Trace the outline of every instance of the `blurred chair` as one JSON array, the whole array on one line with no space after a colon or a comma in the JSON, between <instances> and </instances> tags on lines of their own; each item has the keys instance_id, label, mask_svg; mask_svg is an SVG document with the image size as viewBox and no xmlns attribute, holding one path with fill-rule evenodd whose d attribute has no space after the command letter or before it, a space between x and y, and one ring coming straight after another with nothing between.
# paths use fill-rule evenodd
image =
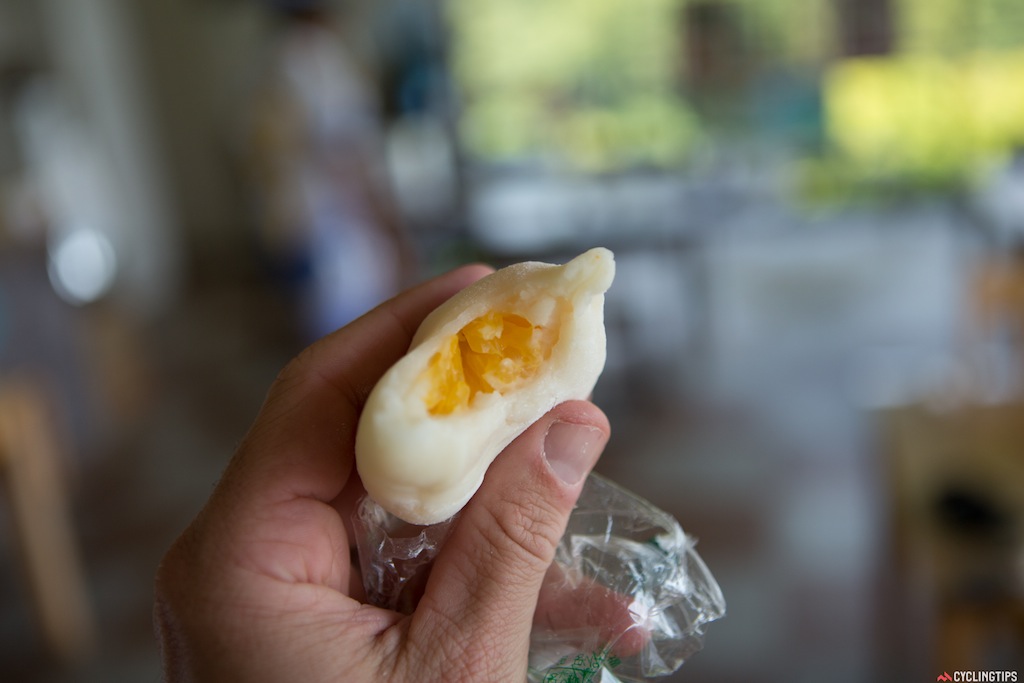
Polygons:
<instances>
[{"instance_id":1,"label":"blurred chair","mask_svg":"<svg viewBox=\"0 0 1024 683\"><path fill-rule=\"evenodd\" d=\"M94 650L95 626L72 527L69 501L62 476L55 427L46 395L38 383L26 378L0 379L0 471L6 496L10 502L20 554L27 577L34 609L44 638L53 654L66 661L75 662L86 657Z\"/></svg>"},{"instance_id":2,"label":"blurred chair","mask_svg":"<svg viewBox=\"0 0 1024 683\"><path fill-rule=\"evenodd\" d=\"M936 411L924 406L911 406L892 411L886 417L886 454L890 487L895 563L901 586L897 599L905 602L918 596L928 603L921 608L904 605L893 614L917 613L916 623L906 623L903 628L924 630L938 670L992 669L994 663L1010 664L1024 653L1024 456L1024 402L996 404L966 404L952 410Z\"/></svg>"}]
</instances>

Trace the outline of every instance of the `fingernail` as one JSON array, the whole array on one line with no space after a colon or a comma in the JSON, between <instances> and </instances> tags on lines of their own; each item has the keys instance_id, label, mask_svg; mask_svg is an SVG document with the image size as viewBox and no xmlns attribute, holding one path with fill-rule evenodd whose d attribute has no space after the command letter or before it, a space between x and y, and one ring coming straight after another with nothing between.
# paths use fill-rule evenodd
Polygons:
<instances>
[{"instance_id":1,"label":"fingernail","mask_svg":"<svg viewBox=\"0 0 1024 683\"><path fill-rule=\"evenodd\" d=\"M600 452L600 448L605 437L601 430L585 425L556 421L551 424L545 437L544 446L544 455L553 472L566 484L571 486L576 484L584 478L595 462Z\"/></svg>"}]
</instances>

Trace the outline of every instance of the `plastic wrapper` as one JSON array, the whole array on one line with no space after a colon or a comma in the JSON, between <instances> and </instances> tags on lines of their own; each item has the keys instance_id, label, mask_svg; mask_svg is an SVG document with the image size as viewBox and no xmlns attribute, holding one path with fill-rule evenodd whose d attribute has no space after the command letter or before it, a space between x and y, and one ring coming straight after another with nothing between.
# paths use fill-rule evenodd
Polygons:
<instances>
[{"instance_id":1,"label":"plastic wrapper","mask_svg":"<svg viewBox=\"0 0 1024 683\"><path fill-rule=\"evenodd\" d=\"M588 478L543 584L531 634L528 679L531 683L604 683L649 681L673 672L702 647L705 625L725 615L725 603L719 586L695 550L695 543L671 516L606 479L592 474ZM369 603L410 614L422 592L432 563L455 520L424 527L410 525L387 513L370 498L364 498L356 513L355 525L361 569Z\"/></svg>"}]
</instances>

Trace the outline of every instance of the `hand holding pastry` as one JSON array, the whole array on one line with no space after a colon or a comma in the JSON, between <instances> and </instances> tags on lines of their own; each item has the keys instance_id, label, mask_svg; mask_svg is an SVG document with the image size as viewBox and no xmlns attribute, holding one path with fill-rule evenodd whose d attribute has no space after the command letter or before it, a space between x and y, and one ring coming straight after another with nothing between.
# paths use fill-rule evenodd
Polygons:
<instances>
[{"instance_id":1,"label":"hand holding pastry","mask_svg":"<svg viewBox=\"0 0 1024 683\"><path fill-rule=\"evenodd\" d=\"M307 349L281 372L256 420L201 513L166 554L157 576L155 618L168 681L406 681L524 681L531 624L544 576L584 480L604 447L610 429L604 415L588 401L563 401L558 391L535 399L529 389L545 372L541 366L562 357L562 343L575 338L565 363L587 346L560 311L566 302L580 302L572 288L549 304L530 304L530 297L503 299L498 309L473 310L451 323L439 323L429 345L412 337L431 311L489 271L479 266L457 270L401 295ZM430 494L466 505L436 562L416 611L407 616L364 604L352 562L349 511L363 492L355 470L356 428L368 396L385 372L407 353L424 355L426 364L412 375L417 389L412 395L427 415L467 416L523 390L522 399L495 409L515 422L513 431L487 443L501 452L487 467L464 459L451 469L484 476L444 477L425 487L432 514L449 514ZM476 375L464 379L470 395L452 375L452 336L485 357L495 342L502 358L515 356L511 375L506 363L468 357ZM571 397L585 397L593 381L579 369ZM388 483L397 475L386 466L368 476ZM405 498L399 487L382 486L383 497ZM591 303L603 288L584 284ZM532 419L518 405L542 411ZM519 317L534 330L525 335ZM451 464L434 459L429 468Z\"/></svg>"}]
</instances>

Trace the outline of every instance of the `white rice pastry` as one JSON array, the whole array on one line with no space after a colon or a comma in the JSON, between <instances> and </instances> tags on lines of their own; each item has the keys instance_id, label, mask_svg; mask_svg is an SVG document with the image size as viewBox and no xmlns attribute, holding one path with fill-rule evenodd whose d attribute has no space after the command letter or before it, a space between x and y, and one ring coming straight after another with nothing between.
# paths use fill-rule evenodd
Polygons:
<instances>
[{"instance_id":1,"label":"white rice pastry","mask_svg":"<svg viewBox=\"0 0 1024 683\"><path fill-rule=\"evenodd\" d=\"M501 269L461 291L428 315L418 330L406 355L388 370L371 392L359 421L356 440L356 464L367 493L391 513L414 525L442 522L461 510L479 487L490 463L508 444L554 406L567 400L588 398L605 364L604 294L612 283L615 267L611 251L595 247L562 266L529 261Z\"/></svg>"}]
</instances>

